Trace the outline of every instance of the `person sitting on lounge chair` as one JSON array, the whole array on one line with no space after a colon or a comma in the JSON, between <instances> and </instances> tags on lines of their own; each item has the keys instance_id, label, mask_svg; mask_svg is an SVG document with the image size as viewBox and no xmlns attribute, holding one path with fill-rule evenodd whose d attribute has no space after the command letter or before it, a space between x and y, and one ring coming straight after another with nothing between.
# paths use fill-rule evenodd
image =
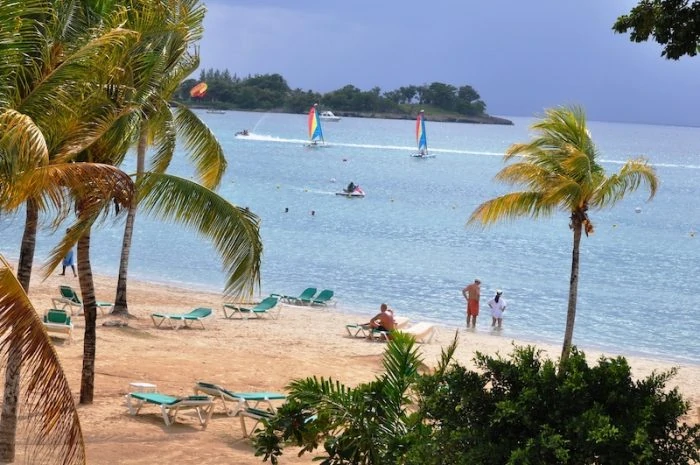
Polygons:
<instances>
[{"instance_id":1,"label":"person sitting on lounge chair","mask_svg":"<svg viewBox=\"0 0 700 465\"><path fill-rule=\"evenodd\" d=\"M393 311L389 309L386 303L382 303L380 307L380 313L372 317L366 325L372 330L387 332L392 332L395 328L395 323L393 315ZM370 340L373 336L370 334Z\"/></svg>"}]
</instances>

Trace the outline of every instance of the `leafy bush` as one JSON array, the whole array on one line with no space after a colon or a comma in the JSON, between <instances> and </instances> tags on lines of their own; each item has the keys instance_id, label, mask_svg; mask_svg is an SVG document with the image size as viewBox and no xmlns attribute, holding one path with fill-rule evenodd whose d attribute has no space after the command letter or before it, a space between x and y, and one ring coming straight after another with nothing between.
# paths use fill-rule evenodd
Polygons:
<instances>
[{"instance_id":1,"label":"leafy bush","mask_svg":"<svg viewBox=\"0 0 700 465\"><path fill-rule=\"evenodd\" d=\"M643 380L633 381L628 363L623 357L601 358L596 366L589 367L583 353L574 349L559 374L553 361L543 360L535 347L516 348L509 359L476 354L477 371L469 371L458 365L419 380L420 416L432 427L427 429L428 436L411 438L412 447L407 463L436 464L690 464L700 461L700 426L690 426L678 420L689 408L676 389L666 390L666 384L677 370L653 374Z\"/></svg>"}]
</instances>

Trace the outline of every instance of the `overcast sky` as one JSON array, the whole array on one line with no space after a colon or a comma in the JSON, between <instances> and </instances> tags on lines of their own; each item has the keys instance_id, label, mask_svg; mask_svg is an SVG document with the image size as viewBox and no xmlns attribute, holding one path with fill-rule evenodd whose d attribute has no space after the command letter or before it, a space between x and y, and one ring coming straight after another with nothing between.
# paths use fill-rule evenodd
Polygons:
<instances>
[{"instance_id":1,"label":"overcast sky","mask_svg":"<svg viewBox=\"0 0 700 465\"><path fill-rule=\"evenodd\" d=\"M544 108L565 104L583 104L590 120L638 122L700 126L700 57L670 61L660 57L661 47L655 43L632 44L627 35L614 34L611 28L617 16L628 12L638 2L629 0L492 0L471 2L454 0L205 0L208 10L201 50L202 68L227 69L238 75L280 73L291 87L326 92L350 84L366 91L378 85L384 92L406 85L436 82L474 86L486 103L488 114L507 116L540 116Z\"/></svg>"}]
</instances>

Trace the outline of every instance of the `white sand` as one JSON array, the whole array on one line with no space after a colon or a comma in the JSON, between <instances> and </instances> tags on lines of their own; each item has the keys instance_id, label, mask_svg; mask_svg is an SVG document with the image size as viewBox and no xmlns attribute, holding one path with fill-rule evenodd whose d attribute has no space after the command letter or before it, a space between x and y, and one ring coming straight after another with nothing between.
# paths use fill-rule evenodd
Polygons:
<instances>
[{"instance_id":1,"label":"white sand","mask_svg":"<svg viewBox=\"0 0 700 465\"><path fill-rule=\"evenodd\" d=\"M138 318L129 320L129 328L111 328L100 325L109 318L98 317L95 401L93 405L78 407L90 465L174 463L189 465L232 463L257 464L262 460L254 456L250 441L243 439L238 418L228 418L219 408L204 432L192 418L167 428L155 407L146 408L136 418L127 414L123 396L128 392L130 381L146 381L156 384L160 392L174 395L191 394L196 379L219 383L235 391L282 391L291 379L316 375L336 378L350 386L372 379L381 369L381 357L385 344L347 337L344 324L357 322L359 317L332 310L284 306L279 320L228 320L223 318L221 295L130 281L129 294L130 312ZM482 318L476 332L459 331L458 361L470 367L474 352L509 354L513 340L490 333L490 318ZM196 307L212 307L216 315L207 322L207 328L179 330L155 329L149 317L152 312L184 312ZM55 343L77 401L79 392L84 320L77 316L74 344ZM39 313L49 308L60 284L68 284L79 290L78 279L71 277L53 276L43 282L33 281L30 296ZM700 365L678 365L680 373L672 381L692 404L691 413L700 409ZM438 340L420 347L426 363L433 366L439 358L441 347L453 340L454 329L441 328ZM656 370L666 370L675 365L669 362L629 356L629 360L636 376L645 376ZM113 301L116 278L96 277L97 300ZM287 450L283 463L311 463L312 453L297 459L295 450ZM553 345L537 344L555 359L561 349ZM586 351L589 363L594 363L601 352ZM584 341L575 341L585 349Z\"/></svg>"}]
</instances>

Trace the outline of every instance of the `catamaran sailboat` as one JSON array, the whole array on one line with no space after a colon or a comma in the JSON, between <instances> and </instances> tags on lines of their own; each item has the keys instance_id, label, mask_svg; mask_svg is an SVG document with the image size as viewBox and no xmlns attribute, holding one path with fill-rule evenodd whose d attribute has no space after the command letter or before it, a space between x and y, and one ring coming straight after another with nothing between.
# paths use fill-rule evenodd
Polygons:
<instances>
[{"instance_id":1,"label":"catamaran sailboat","mask_svg":"<svg viewBox=\"0 0 700 465\"><path fill-rule=\"evenodd\" d=\"M318 104L314 104L311 108L308 115L308 121L309 143L306 147L317 147L325 145L321 123L318 110Z\"/></svg>"},{"instance_id":2,"label":"catamaran sailboat","mask_svg":"<svg viewBox=\"0 0 700 465\"><path fill-rule=\"evenodd\" d=\"M427 140L425 128L425 123L424 110L421 110L417 117L416 122L416 141L418 149L417 153L411 155L412 157L419 158L433 158L436 156L429 154L427 146Z\"/></svg>"}]
</instances>

